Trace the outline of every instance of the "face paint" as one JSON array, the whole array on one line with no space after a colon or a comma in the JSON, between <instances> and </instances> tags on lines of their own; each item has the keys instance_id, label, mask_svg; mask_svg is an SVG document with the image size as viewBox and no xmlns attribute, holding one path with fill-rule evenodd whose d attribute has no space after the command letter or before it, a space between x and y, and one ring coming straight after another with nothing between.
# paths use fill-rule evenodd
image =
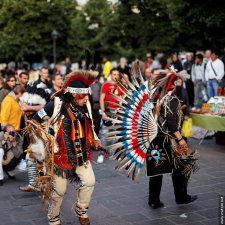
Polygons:
<instances>
[{"instance_id":1,"label":"face paint","mask_svg":"<svg viewBox=\"0 0 225 225\"><path fill-rule=\"evenodd\" d=\"M78 100L85 98L85 97L89 95L87 94L76 94L75 99Z\"/></svg>"},{"instance_id":2,"label":"face paint","mask_svg":"<svg viewBox=\"0 0 225 225\"><path fill-rule=\"evenodd\" d=\"M75 101L77 105L82 106L84 106L87 102L88 98L89 100L89 95L87 94L73 94L74 100Z\"/></svg>"}]
</instances>

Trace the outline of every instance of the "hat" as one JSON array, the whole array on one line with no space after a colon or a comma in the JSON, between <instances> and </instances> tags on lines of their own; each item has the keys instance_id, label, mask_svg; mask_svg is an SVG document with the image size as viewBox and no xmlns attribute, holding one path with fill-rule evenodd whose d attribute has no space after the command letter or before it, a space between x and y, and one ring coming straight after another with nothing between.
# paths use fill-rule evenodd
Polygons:
<instances>
[{"instance_id":1,"label":"hat","mask_svg":"<svg viewBox=\"0 0 225 225\"><path fill-rule=\"evenodd\" d=\"M89 86L94 82L99 72L90 70L91 71L86 71L76 70L66 75L62 89L55 93L54 96L55 96L69 92L69 93L82 94L91 94Z\"/></svg>"}]
</instances>

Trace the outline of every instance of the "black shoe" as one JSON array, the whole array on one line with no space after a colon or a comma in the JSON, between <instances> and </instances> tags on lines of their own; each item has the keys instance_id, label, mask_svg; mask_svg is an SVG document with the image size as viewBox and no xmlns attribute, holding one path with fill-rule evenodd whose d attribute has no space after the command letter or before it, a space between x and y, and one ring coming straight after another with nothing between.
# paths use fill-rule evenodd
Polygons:
<instances>
[{"instance_id":1,"label":"black shoe","mask_svg":"<svg viewBox=\"0 0 225 225\"><path fill-rule=\"evenodd\" d=\"M180 204L188 204L198 199L198 196L196 195L190 196L192 195L188 195L187 199L183 201L178 201L175 203Z\"/></svg>"},{"instance_id":2,"label":"black shoe","mask_svg":"<svg viewBox=\"0 0 225 225\"><path fill-rule=\"evenodd\" d=\"M90 221L89 218L85 218L79 217L79 221L81 225L90 225Z\"/></svg>"},{"instance_id":3,"label":"black shoe","mask_svg":"<svg viewBox=\"0 0 225 225\"><path fill-rule=\"evenodd\" d=\"M8 172L5 172L7 175L9 179L15 179L16 177L15 176L11 176Z\"/></svg>"},{"instance_id":4,"label":"black shoe","mask_svg":"<svg viewBox=\"0 0 225 225\"><path fill-rule=\"evenodd\" d=\"M161 202L155 203L149 203L149 206L153 209L161 208L164 207L164 203L160 201Z\"/></svg>"},{"instance_id":5,"label":"black shoe","mask_svg":"<svg viewBox=\"0 0 225 225\"><path fill-rule=\"evenodd\" d=\"M4 180L0 180L0 186L2 186L4 182L2 181Z\"/></svg>"}]
</instances>

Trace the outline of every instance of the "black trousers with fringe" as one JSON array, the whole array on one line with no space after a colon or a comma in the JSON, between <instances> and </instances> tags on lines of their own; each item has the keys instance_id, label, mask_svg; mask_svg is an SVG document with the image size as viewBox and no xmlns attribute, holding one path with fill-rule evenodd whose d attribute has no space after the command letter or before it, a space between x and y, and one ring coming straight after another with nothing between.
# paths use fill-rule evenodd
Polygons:
<instances>
[{"instance_id":1,"label":"black trousers with fringe","mask_svg":"<svg viewBox=\"0 0 225 225\"><path fill-rule=\"evenodd\" d=\"M153 171L154 173L151 177L150 173L149 186L149 203L152 204L156 204L160 202L160 194L162 185L163 175L164 174L168 173L172 173L172 179L175 197L176 202L181 203L181 202L185 202L189 197L187 194L187 187L188 181L184 174L182 174L181 169L173 167L173 163L171 151L170 141L169 139L165 139L165 135L159 135L153 140L152 145L157 146L158 146L158 149L162 149L162 153L168 153L165 155L168 155L167 160L159 166L155 167L155 168L151 166L152 164L152 158L151 161L147 161L147 168L148 168L150 172ZM170 170L168 164L164 163L169 161L168 160L170 161L170 167L171 169ZM165 170L165 168L169 169Z\"/></svg>"},{"instance_id":2,"label":"black trousers with fringe","mask_svg":"<svg viewBox=\"0 0 225 225\"><path fill-rule=\"evenodd\" d=\"M179 169L173 168L172 179L175 197L176 202L179 203L184 202L188 200L189 196L187 193L187 180L184 175L183 175ZM162 185L163 175L158 175L160 176L150 177L149 182L149 204L156 204L160 202L160 194Z\"/></svg>"}]
</instances>

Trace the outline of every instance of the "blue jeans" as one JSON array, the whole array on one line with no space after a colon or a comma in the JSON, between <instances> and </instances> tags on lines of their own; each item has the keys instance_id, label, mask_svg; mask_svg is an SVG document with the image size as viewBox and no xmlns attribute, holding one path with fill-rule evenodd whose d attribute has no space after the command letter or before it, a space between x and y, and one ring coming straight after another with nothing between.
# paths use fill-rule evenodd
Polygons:
<instances>
[{"instance_id":1,"label":"blue jeans","mask_svg":"<svg viewBox=\"0 0 225 225\"><path fill-rule=\"evenodd\" d=\"M215 79L211 80L208 80L207 83L207 89L209 99L211 97L217 96L218 85L218 81Z\"/></svg>"}]
</instances>

